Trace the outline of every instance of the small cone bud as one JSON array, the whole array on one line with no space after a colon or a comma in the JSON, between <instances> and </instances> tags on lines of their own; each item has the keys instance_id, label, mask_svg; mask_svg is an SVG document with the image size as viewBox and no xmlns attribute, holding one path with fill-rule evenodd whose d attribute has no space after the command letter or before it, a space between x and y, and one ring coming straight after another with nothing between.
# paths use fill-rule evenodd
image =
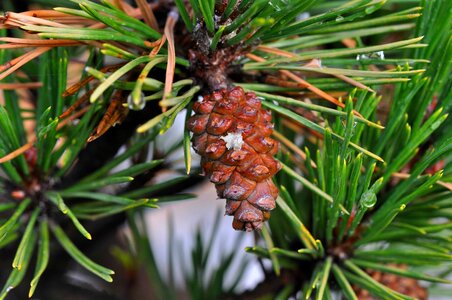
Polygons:
<instances>
[{"instance_id":1,"label":"small cone bud","mask_svg":"<svg viewBox=\"0 0 452 300\"><path fill-rule=\"evenodd\" d=\"M275 209L278 190L271 178L280 168L280 164L272 157L278 150L278 142L271 138L273 127L271 120L271 113L261 108L261 103L254 93L245 93L242 88L236 87L229 90L224 89L203 97L193 104L194 115L187 122L188 129L193 132L193 148L202 158L201 162L204 173L215 184L218 196L226 199L226 214L234 216L233 229L249 231L261 229L262 223L270 217L270 210Z\"/></svg>"}]
</instances>

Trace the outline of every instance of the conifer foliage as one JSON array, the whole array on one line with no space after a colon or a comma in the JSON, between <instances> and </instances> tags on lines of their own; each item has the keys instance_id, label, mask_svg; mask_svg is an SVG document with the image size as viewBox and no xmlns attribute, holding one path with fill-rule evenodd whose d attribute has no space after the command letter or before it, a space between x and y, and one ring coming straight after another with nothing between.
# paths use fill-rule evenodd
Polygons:
<instances>
[{"instance_id":1,"label":"conifer foliage","mask_svg":"<svg viewBox=\"0 0 452 300\"><path fill-rule=\"evenodd\" d=\"M298 299L425 299L430 295L450 292L451 259L452 189L452 128L448 113L452 105L452 1L446 0L221 0L128 1L122 0L41 0L19 1L3 0L0 23L0 261L11 261L13 266L0 270L0 279L5 281L0 298L46 295L39 286L58 264L53 253L65 252L84 269L110 283L115 272L91 260L81 239L94 240L114 228L102 222L126 222L130 231L130 244L113 252L125 268L145 268L154 299L178 299L182 293L193 299L245 298ZM194 234L190 261L173 262L181 250L170 234L169 280L156 262L143 216L146 210L168 201L183 201L196 196L182 192L187 187L199 182L202 173L215 185L219 198L226 198L226 214L233 216L233 229L254 232L255 244L243 250L224 251L212 274L206 271L221 216L217 216L209 239L201 229ZM247 263L258 260L262 268L263 282L247 292L236 287L246 279ZM160 137L185 116L185 125L175 128L184 137L165 149ZM238 254L247 255L232 285L224 280ZM183 153L185 169L181 171L171 158L177 152ZM172 275L177 272L182 274L185 289L175 284ZM200 167L193 162L192 145L201 160ZM160 173L169 171L176 177L161 180Z\"/></svg>"}]
</instances>

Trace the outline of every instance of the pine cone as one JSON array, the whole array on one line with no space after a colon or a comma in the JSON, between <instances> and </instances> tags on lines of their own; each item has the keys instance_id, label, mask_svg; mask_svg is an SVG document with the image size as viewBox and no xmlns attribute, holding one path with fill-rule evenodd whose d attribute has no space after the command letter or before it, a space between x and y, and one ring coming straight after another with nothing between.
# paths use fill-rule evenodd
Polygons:
<instances>
[{"instance_id":1,"label":"pine cone","mask_svg":"<svg viewBox=\"0 0 452 300\"><path fill-rule=\"evenodd\" d=\"M233 229L249 231L262 228L262 222L269 218L271 210L275 208L278 191L272 180L272 176L280 170L280 164L272 157L278 152L278 142L269 137L274 129L271 120L271 113L261 108L261 103L254 93L245 93L241 87L235 87L230 90L222 89L204 97L193 105L194 114L188 121L187 127L193 132L193 149L202 157L201 164L205 174L216 186L218 197L226 199L226 214L234 216Z\"/></svg>"},{"instance_id":2,"label":"pine cone","mask_svg":"<svg viewBox=\"0 0 452 300\"><path fill-rule=\"evenodd\" d=\"M402 294L421 300L426 300L428 296L426 289L419 285L418 281L416 279L404 277L397 275L389 273L384 273L380 271L370 269L365 271L375 280L387 287ZM361 300L376 300L381 298L373 296L366 290L360 288L356 286L353 287L357 296ZM397 265L393 264L389 264L389 266L396 267L402 269L406 269L406 266L401 264Z\"/></svg>"}]
</instances>

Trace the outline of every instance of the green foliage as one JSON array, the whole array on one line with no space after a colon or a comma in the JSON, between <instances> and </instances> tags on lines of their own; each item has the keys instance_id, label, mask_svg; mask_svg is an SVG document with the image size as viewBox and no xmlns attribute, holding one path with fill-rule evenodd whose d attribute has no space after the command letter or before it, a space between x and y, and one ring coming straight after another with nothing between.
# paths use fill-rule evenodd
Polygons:
<instances>
[{"instance_id":1,"label":"green foliage","mask_svg":"<svg viewBox=\"0 0 452 300\"><path fill-rule=\"evenodd\" d=\"M278 181L281 185L281 198L278 203L287 216L270 219L270 226L274 247L259 250L260 254L266 257L276 252L280 260L309 259L305 253L309 253L314 261L321 257L326 257L317 264L311 280L303 291L306 299L315 292L316 297L324 297L323 281L331 270L347 298L356 299L350 283L369 290L374 295L390 299L412 299L389 289L373 279L364 270L371 269L432 282L448 282L445 279L389 266L384 263L400 263L415 266L419 264L436 266L439 262L450 262L450 240L446 237L450 231L450 215L447 211L451 200L451 194L443 189L439 180L449 177L442 170L426 175L426 169L442 160L450 161L450 131L440 130L447 118L447 110L451 98L442 88L450 82L451 59L443 56L451 53L446 50L434 58L431 45L439 43L446 49L451 36L447 34L429 35L430 31L424 28L424 32L418 30L415 34L425 35L425 40L429 40L429 46L406 51L416 60L429 59L430 63L426 71L405 83L397 83L384 130L368 127L365 122L357 122L351 112L353 108L369 121L377 122L379 115L375 110L378 100L375 96L364 91L353 91L348 98L345 121L341 120L342 115L335 113L336 119L332 126L325 129L323 147L316 151L316 145L305 144L307 156L304 175L335 201L328 205L320 194L307 185L301 191L293 187L293 180L300 176L292 172L289 178L280 175ZM447 33L452 29L450 19L450 4L443 1L437 1L434 14L430 11L433 6L427 6L417 28L425 23L444 22ZM372 158L356 154L356 150L350 147L352 142L365 146L368 150L384 159L384 164L376 164ZM268 60L264 63L253 63L251 68L268 65L270 69L278 69L277 64L298 60L306 54L302 53L293 58ZM263 97L277 101L283 104L296 105L297 100L259 93ZM289 250L287 242L297 236L306 248ZM410 170L408 178L395 181L393 174L408 166ZM313 248L313 239L308 231L329 251L321 254L319 249ZM337 255L341 262L329 267L329 259ZM333 140L334 133L344 137L338 144ZM304 68L281 65L283 69L305 70ZM279 113L290 117L291 111L279 109ZM427 205L433 205L437 201L446 205L438 205L426 211ZM300 119L294 118L297 122L315 130ZM291 136L287 129L281 128L281 134ZM339 205L343 206L350 214L339 211ZM291 199L307 199L298 204ZM344 249L342 245L349 243L352 249ZM315 161L310 154L314 149L316 156ZM245 87L250 88L260 88L259 84ZM406 65L399 70L409 70ZM433 86L425 83L435 81ZM298 192L288 194L287 190ZM352 98L356 100L352 108ZM310 208L310 213L302 212ZM317 168L312 168L313 161ZM329 112L317 110L324 114Z\"/></svg>"},{"instance_id":2,"label":"green foliage","mask_svg":"<svg viewBox=\"0 0 452 300\"><path fill-rule=\"evenodd\" d=\"M190 134L185 127L183 139L162 157L157 148L158 137L172 127L177 116L184 112L190 117L192 100L208 91L199 78L192 79L197 70L182 36L190 32L206 57L232 52L228 62L234 83L262 98L262 105L274 113L275 135L282 145L277 157L283 168L274 179L280 190L276 210L254 245L245 249L260 259L268 259L272 265L267 274L295 274L284 287L268 297L283 299L298 293L305 299L330 299L336 292L349 299L357 299L358 287L385 299L414 299L389 288L368 274L372 270L434 283L451 283L443 277L451 272L451 233L452 130L448 115L452 101L452 2L445 0L402 1L366 0L317 2L312 0L230 1L221 6L221 1L176 0L168 15L163 33L117 6L117 2L76 0L54 10L80 19L81 26L59 26L57 21L9 23L6 15L1 17L0 71L1 83L42 83L33 97L33 110L21 108L19 92L13 90L3 90L4 103L0 106L0 157L15 154L0 165L0 248L16 247L11 273L0 293L0 300L21 283L34 256L36 261L29 292L31 298L50 261L50 245L55 239L67 253L84 268L108 282L112 281L114 272L92 261L71 240L67 228L74 227L84 238L93 239L84 220L95 220L126 212L134 243L130 250L116 250L116 257L131 265L130 252L143 263L158 298L174 300L178 297L173 278L164 278L155 258L142 214L142 208L156 208L158 203L193 198L192 194L180 193L166 195L162 192L186 182L190 177L180 176L150 185L134 185L134 178L172 167L164 156L176 149L183 149L186 174L191 172ZM194 243L189 264L174 260L174 252L169 253L171 275L181 269L188 294L194 299L213 299L234 293L248 263L242 263L235 282L226 286L223 279L231 269L235 251L226 251L213 273L206 272L218 226L219 214L209 238L199 229L193 236ZM152 110L123 151L97 169L68 184L64 182L79 165L88 142L103 134L101 125L114 126L126 117L128 109L135 111ZM7 39L6 27L19 37L17 29L37 35L45 43L28 45L43 50L38 59L27 61L16 41ZM88 54L79 83L67 89L70 61L86 49ZM147 162L136 158L154 144L155 158ZM21 65L25 72L8 74L8 63ZM73 42L77 49L54 46L53 41ZM170 251L178 248L170 225ZM26 130L29 119L34 124L31 136ZM171 21L176 22L176 8L182 20L171 28ZM112 58L120 61L114 66L104 63ZM429 275L434 269L444 271L444 275ZM34 1L52 6L57 1ZM78 109L78 116L64 114ZM19 64L13 57L23 57Z\"/></svg>"},{"instance_id":3,"label":"green foliage","mask_svg":"<svg viewBox=\"0 0 452 300\"><path fill-rule=\"evenodd\" d=\"M158 160L137 165L130 168L112 172L120 163L129 159L155 138L156 134L146 134L140 142L136 143L123 154L118 156L107 164L66 188L61 188L60 179L65 177L77 164L77 158L86 145L86 141L93 131L105 109L106 101L98 101L89 107L86 112L76 123L62 124L67 123L66 119L59 117L70 103L61 96L66 88L66 78L69 52L64 48L55 48L40 57L40 61L31 63L37 72L30 74L43 83L38 91L36 107L32 112L32 118L36 123L35 131L36 139L26 152L1 165L4 172L0 177L1 192L4 209L11 211L10 216L2 215L0 221L1 248L5 247L21 236L13 263L13 270L1 293L2 299L22 281L34 249L38 247L35 274L31 283L30 298L34 293L40 277L44 273L49 262L49 224L54 236L69 255L91 272L108 281L112 281L112 271L93 262L87 257L71 242L64 229L55 223L58 219L58 211L66 215L78 231L88 239L92 239L91 235L80 221L84 219L97 219L140 207L156 208L158 199L140 199L107 193L106 187L130 182L137 176L157 166L163 160ZM5 91L5 105L0 107L0 125L2 134L0 136L0 153L4 155L21 147L26 141L23 112L18 104L18 94L13 91ZM92 99L100 96L99 91L107 96L114 77L94 91ZM151 36L160 36L152 30L137 25L138 21L133 18L134 27ZM104 8L103 12L110 12L122 22L131 21L123 14ZM15 200L13 194L15 190L19 190L32 197ZM152 191L136 190L135 194L148 195L153 191L158 191L161 187L155 186ZM139 89L149 86L155 91L155 81L150 81L149 85L141 84ZM96 65L96 60L88 60L86 70ZM180 195L172 200L185 199L191 195ZM165 58L158 57L151 62L161 63ZM26 227L23 233L21 223L25 223ZM175 84L175 90L182 86ZM134 83L129 89L140 84ZM35 243L37 235L40 243ZM87 39L87 35L80 38ZM6 50L1 50L4 55Z\"/></svg>"}]
</instances>

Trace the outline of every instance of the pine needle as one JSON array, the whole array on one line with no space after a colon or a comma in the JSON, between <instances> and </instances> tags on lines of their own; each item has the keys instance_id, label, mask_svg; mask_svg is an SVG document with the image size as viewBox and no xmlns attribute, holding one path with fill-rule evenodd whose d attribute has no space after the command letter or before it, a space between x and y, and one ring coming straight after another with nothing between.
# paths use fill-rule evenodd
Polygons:
<instances>
[{"instance_id":1,"label":"pine needle","mask_svg":"<svg viewBox=\"0 0 452 300\"><path fill-rule=\"evenodd\" d=\"M4 37L0 37L0 42L10 43L8 44L1 44L0 49L11 48L20 48L25 47L44 46L51 47L62 46L75 46L81 44L80 42L71 40L46 40L40 39L20 38Z\"/></svg>"},{"instance_id":2,"label":"pine needle","mask_svg":"<svg viewBox=\"0 0 452 300\"><path fill-rule=\"evenodd\" d=\"M159 27L157 21L153 12L146 0L136 0L136 2L142 13L145 23L157 31L159 31Z\"/></svg>"},{"instance_id":3,"label":"pine needle","mask_svg":"<svg viewBox=\"0 0 452 300\"><path fill-rule=\"evenodd\" d=\"M37 17L31 16L27 14L20 13L8 12L7 19L4 23L5 25L12 24L16 25L17 26L24 26L32 24L35 25L42 25L55 27L60 28L65 28L70 27L70 26L63 24L57 22L51 21Z\"/></svg>"},{"instance_id":4,"label":"pine needle","mask_svg":"<svg viewBox=\"0 0 452 300\"><path fill-rule=\"evenodd\" d=\"M51 47L41 47L33 50L24 54L19 57L12 60L1 66L0 67L0 72L4 72L0 74L0 80L4 79L6 77L30 61L48 51L53 48Z\"/></svg>"},{"instance_id":5,"label":"pine needle","mask_svg":"<svg viewBox=\"0 0 452 300\"><path fill-rule=\"evenodd\" d=\"M306 160L306 153L298 147L292 142L282 134L275 130L274 132L273 130L273 136L278 140L283 143L286 147L290 149L297 154L304 160ZM315 163L316 162L311 161L311 165L314 169L315 168L317 167Z\"/></svg>"},{"instance_id":6,"label":"pine needle","mask_svg":"<svg viewBox=\"0 0 452 300\"><path fill-rule=\"evenodd\" d=\"M15 158L24 153L31 148L32 148L37 139L35 135L30 141L19 148L0 158L0 164L7 162ZM58 123L57 130L60 129L66 125L70 122L79 117L88 111L91 106L87 106L75 113L69 117L63 120Z\"/></svg>"},{"instance_id":7,"label":"pine needle","mask_svg":"<svg viewBox=\"0 0 452 300\"><path fill-rule=\"evenodd\" d=\"M27 89L36 89L42 87L42 83L40 82L27 82L25 83L0 83L0 90L8 90Z\"/></svg>"},{"instance_id":8,"label":"pine needle","mask_svg":"<svg viewBox=\"0 0 452 300\"><path fill-rule=\"evenodd\" d=\"M87 141L91 142L95 140L100 137L107 132L110 128L123 121L127 115L129 109L121 104L124 102L123 96L123 92L121 90L117 90L113 96L107 109L107 110L98 125L94 133L89 137Z\"/></svg>"},{"instance_id":9,"label":"pine needle","mask_svg":"<svg viewBox=\"0 0 452 300\"><path fill-rule=\"evenodd\" d=\"M404 173L396 172L391 174L392 177L402 179L407 179L412 175L408 173ZM452 183L450 183L438 180L438 181L435 183L446 188L451 191L452 191Z\"/></svg>"},{"instance_id":10,"label":"pine needle","mask_svg":"<svg viewBox=\"0 0 452 300\"><path fill-rule=\"evenodd\" d=\"M317 95L334 104L340 107L345 107L345 105L337 100L337 99L306 81L304 80L300 77L289 71L285 70L279 70L280 73L284 75L301 84L305 85L307 89L308 89ZM246 55L247 57L258 62L263 62L267 61L265 59L254 54L250 53ZM354 111L354 114L362 118L362 117L358 112Z\"/></svg>"},{"instance_id":11,"label":"pine needle","mask_svg":"<svg viewBox=\"0 0 452 300\"><path fill-rule=\"evenodd\" d=\"M175 69L176 61L176 54L174 36L174 27L177 22L179 16L176 10L172 10L169 14L166 22L164 30L164 34L168 40L168 58L166 72L165 82L164 93L162 101L163 101L170 95L172 88Z\"/></svg>"}]
</instances>

